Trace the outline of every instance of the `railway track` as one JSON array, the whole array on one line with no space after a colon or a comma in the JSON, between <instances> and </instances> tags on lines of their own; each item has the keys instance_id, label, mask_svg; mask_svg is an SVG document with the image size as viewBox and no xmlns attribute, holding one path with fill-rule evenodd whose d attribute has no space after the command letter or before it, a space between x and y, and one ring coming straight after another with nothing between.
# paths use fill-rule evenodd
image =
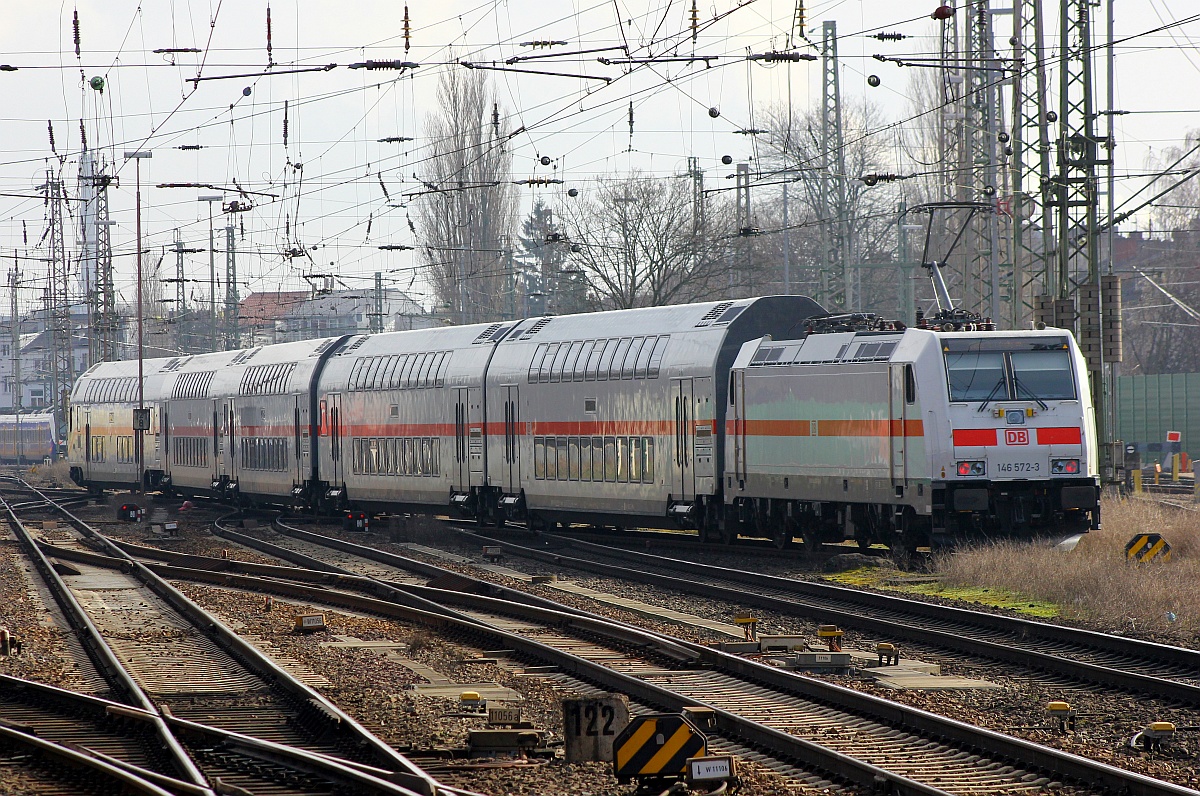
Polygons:
<instances>
[{"instance_id":1,"label":"railway track","mask_svg":"<svg viewBox=\"0 0 1200 796\"><path fill-rule=\"evenodd\" d=\"M134 765L150 761L160 773L206 792L217 782L260 794L321 794L357 790L365 793L436 794L444 790L416 766L236 634L58 503L31 489L38 499L30 502L66 517L79 533L73 540L49 546L51 556L75 556L76 562L64 567L62 557L52 562L18 516L11 501L0 499L14 533L25 547L119 702L128 706L130 715L153 728L154 742L167 752L168 761L139 759L138 748L113 749ZM53 732L63 723L62 713L42 706L26 717L29 732Z\"/></svg>"},{"instance_id":2,"label":"railway track","mask_svg":"<svg viewBox=\"0 0 1200 796\"><path fill-rule=\"evenodd\" d=\"M756 745L781 758L798 759L811 768L862 784L862 770L844 771L848 759L886 773L895 789L930 788L973 794L1006 790L1036 792L1052 786L1055 776L1102 791L1155 792L1160 785L1174 792L1191 791L885 700L606 619L482 581L472 583L458 572L459 588L484 594L433 589L395 578L378 578L381 563L431 578L440 568L285 525L287 532L308 545L324 545L326 555L317 558L299 550L293 540L282 540L287 548L224 529L224 536L309 569L210 559L208 572L156 565L165 574L352 608L423 618L442 630L448 627L559 666L573 676L623 692L644 703L672 710L699 703L713 708L721 718L722 734L734 741ZM785 738L812 744L808 748L780 747ZM363 559L370 575L355 573L354 558ZM329 564L330 550L339 550L338 565ZM158 552L155 557L173 558L175 554ZM374 595L348 594L347 588ZM429 601L416 609L416 600Z\"/></svg>"},{"instance_id":3,"label":"railway track","mask_svg":"<svg viewBox=\"0 0 1200 796\"><path fill-rule=\"evenodd\" d=\"M534 548L483 536L512 554L701 596L818 620L873 634L883 640L907 640L983 659L999 661L1129 693L1146 695L1194 706L1200 705L1200 651L991 613L980 612L811 581L796 580L550 535L545 540L555 545L555 550Z\"/></svg>"}]
</instances>

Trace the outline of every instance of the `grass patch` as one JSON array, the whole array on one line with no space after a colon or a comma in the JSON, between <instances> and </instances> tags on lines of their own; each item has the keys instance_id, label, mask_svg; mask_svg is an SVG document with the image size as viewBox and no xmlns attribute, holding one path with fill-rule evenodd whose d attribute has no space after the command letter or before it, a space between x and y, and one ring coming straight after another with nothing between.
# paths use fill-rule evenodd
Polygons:
<instances>
[{"instance_id":1,"label":"grass patch","mask_svg":"<svg viewBox=\"0 0 1200 796\"><path fill-rule=\"evenodd\" d=\"M1058 606L1058 616L1111 632L1139 632L1169 641L1194 643L1200 628L1200 513L1189 513L1162 507L1148 500L1102 500L1103 529L1086 534L1073 551L1060 551L1045 544L1005 541L959 549L937 557L933 568L947 589L980 589L1026 596L1028 601ZM1124 547L1137 532L1160 532L1172 547L1172 561L1139 565L1126 563Z\"/></svg>"},{"instance_id":2,"label":"grass patch","mask_svg":"<svg viewBox=\"0 0 1200 796\"><path fill-rule=\"evenodd\" d=\"M865 567L826 576L825 579L845 586L874 588L908 594L932 596L961 601L966 603L1008 609L1027 615L1042 618L1053 618L1060 615L1060 608L1055 603L1039 600L1003 587L971 585L950 585L940 577L935 580L925 577L907 579L893 570L873 567Z\"/></svg>"}]
</instances>

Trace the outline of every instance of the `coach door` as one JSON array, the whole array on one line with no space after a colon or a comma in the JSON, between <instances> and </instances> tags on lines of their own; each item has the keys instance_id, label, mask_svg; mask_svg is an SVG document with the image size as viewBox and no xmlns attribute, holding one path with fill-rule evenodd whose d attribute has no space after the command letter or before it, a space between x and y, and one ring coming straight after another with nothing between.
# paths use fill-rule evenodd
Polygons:
<instances>
[{"instance_id":1,"label":"coach door","mask_svg":"<svg viewBox=\"0 0 1200 796\"><path fill-rule=\"evenodd\" d=\"M907 380L911 378L911 365L893 364L889 366L890 387L889 392L889 406L890 472L893 488L903 488L907 478L906 430L908 417L908 387Z\"/></svg>"},{"instance_id":2,"label":"coach door","mask_svg":"<svg viewBox=\"0 0 1200 796\"><path fill-rule=\"evenodd\" d=\"M468 465L473 484L483 484L485 453L484 417L483 406L483 387L473 387L468 389Z\"/></svg>"},{"instance_id":3,"label":"coach door","mask_svg":"<svg viewBox=\"0 0 1200 796\"><path fill-rule=\"evenodd\" d=\"M455 392L454 411L454 457L453 486L460 489L464 488L469 484L468 461L468 415L469 401L467 388L457 388Z\"/></svg>"},{"instance_id":4,"label":"coach door","mask_svg":"<svg viewBox=\"0 0 1200 796\"><path fill-rule=\"evenodd\" d=\"M294 399L294 431L293 438L294 454L293 458L295 470L294 479L296 483L301 484L306 481L311 470L311 448L310 441L309 408L306 397L297 395Z\"/></svg>"},{"instance_id":5,"label":"coach door","mask_svg":"<svg viewBox=\"0 0 1200 796\"><path fill-rule=\"evenodd\" d=\"M695 435L695 412L692 379L672 380L672 403L674 414L674 430L672 496L676 499L689 500L695 496L694 469Z\"/></svg>"},{"instance_id":6,"label":"coach door","mask_svg":"<svg viewBox=\"0 0 1200 796\"><path fill-rule=\"evenodd\" d=\"M506 480L504 487L504 491L510 494L516 494L521 490L519 412L519 401L518 386L514 385L505 386L504 419L504 447Z\"/></svg>"},{"instance_id":7,"label":"coach door","mask_svg":"<svg viewBox=\"0 0 1200 796\"><path fill-rule=\"evenodd\" d=\"M229 427L228 407L223 400L213 400L213 441L215 474L219 477L227 474L226 459L227 438Z\"/></svg>"},{"instance_id":8,"label":"coach door","mask_svg":"<svg viewBox=\"0 0 1200 796\"><path fill-rule=\"evenodd\" d=\"M345 423L342 414L341 394L333 393L328 396L329 422L328 420L330 454L332 466L330 484L337 486L343 485L345 476Z\"/></svg>"},{"instance_id":9,"label":"coach door","mask_svg":"<svg viewBox=\"0 0 1200 796\"><path fill-rule=\"evenodd\" d=\"M83 442L84 446L83 457L84 465L83 470L85 478L90 479L91 475L92 447L91 439L90 410L82 409L83 423Z\"/></svg>"}]
</instances>

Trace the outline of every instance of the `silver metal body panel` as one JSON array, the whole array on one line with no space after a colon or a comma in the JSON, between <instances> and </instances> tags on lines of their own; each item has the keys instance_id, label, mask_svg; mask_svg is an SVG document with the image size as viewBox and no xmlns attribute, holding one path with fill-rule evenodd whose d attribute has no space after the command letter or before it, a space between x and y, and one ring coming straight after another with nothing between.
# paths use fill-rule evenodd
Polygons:
<instances>
[{"instance_id":1,"label":"silver metal body panel","mask_svg":"<svg viewBox=\"0 0 1200 796\"><path fill-rule=\"evenodd\" d=\"M1095 430L1084 362L1074 340L1064 330L945 333L910 328L904 332L814 335L799 341L751 341L744 346L733 366L726 453L726 503L749 497L842 503L881 503L912 506L919 514L929 515L934 485L982 480L957 474L958 461L983 461L988 481L1024 484L1050 478L1051 458L1080 458L1082 470L1071 477L1096 477ZM1067 338L1077 398L1070 400L1033 400L951 403L942 345L947 339L1042 340ZM881 356L856 358L861 345L889 345ZM1020 426L1010 426L1006 419L1009 409L1020 413ZM906 387L906 368L912 368L912 384ZM983 440L986 444L962 445Z\"/></svg>"},{"instance_id":2,"label":"silver metal body panel","mask_svg":"<svg viewBox=\"0 0 1200 796\"><path fill-rule=\"evenodd\" d=\"M791 331L798 322L821 309L803 297L771 297L525 320L499 344L487 375L489 484L507 495L523 495L526 510L554 515L666 517L668 506L711 497L719 491L721 460L720 436L715 433L724 419L726 370L747 334Z\"/></svg>"},{"instance_id":3,"label":"silver metal body panel","mask_svg":"<svg viewBox=\"0 0 1200 796\"><path fill-rule=\"evenodd\" d=\"M355 337L329 359L317 386L320 444L319 471L330 487L344 487L349 500L382 503L447 505L451 492L467 492L486 483L485 415L483 376L494 348L493 335L503 335L512 323L426 329Z\"/></svg>"}]
</instances>

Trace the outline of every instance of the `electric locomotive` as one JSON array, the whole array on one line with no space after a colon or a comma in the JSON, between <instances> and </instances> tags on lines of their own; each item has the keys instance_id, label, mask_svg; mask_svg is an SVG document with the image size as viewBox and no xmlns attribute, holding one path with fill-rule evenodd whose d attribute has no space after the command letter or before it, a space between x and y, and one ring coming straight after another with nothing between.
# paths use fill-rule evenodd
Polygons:
<instances>
[{"instance_id":1,"label":"electric locomotive","mask_svg":"<svg viewBox=\"0 0 1200 796\"><path fill-rule=\"evenodd\" d=\"M819 321L803 339L777 341L765 338L745 345L730 373L725 495L730 527L784 542L797 535L810 544L855 539L862 545L879 542L911 548L968 537L1022 536L1099 527L1097 446L1084 360L1070 333L1060 329L996 332L968 323L964 332L903 327L866 316Z\"/></svg>"}]
</instances>

